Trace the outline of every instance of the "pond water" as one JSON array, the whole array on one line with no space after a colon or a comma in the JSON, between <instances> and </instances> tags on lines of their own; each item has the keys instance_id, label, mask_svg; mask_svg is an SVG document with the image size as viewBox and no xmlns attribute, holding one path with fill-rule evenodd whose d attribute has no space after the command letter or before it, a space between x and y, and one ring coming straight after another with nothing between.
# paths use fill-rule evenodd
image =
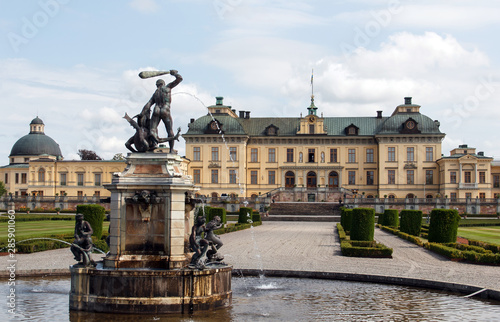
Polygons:
<instances>
[{"instance_id":1,"label":"pond water","mask_svg":"<svg viewBox=\"0 0 500 322\"><path fill-rule=\"evenodd\" d=\"M0 321L135 321L305 321L464 321L495 321L500 315L500 303L464 297L460 295L408 287L352 282L308 279L253 277L240 277L232 279L233 303L231 307L210 312L191 315L159 315L151 314L131 315L78 312L69 311L69 298L70 282L69 277L59 278L40 278L20 279L16 281L16 315L7 313L6 304L0 313ZM7 295L8 290L7 281L3 280L0 285L0 294Z\"/></svg>"}]
</instances>

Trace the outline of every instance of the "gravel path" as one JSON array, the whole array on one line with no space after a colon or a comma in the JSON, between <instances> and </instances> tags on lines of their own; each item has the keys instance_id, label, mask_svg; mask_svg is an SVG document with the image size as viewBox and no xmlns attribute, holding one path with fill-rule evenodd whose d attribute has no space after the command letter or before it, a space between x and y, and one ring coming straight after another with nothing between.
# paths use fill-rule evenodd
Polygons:
<instances>
[{"instance_id":1,"label":"gravel path","mask_svg":"<svg viewBox=\"0 0 500 322\"><path fill-rule=\"evenodd\" d=\"M375 239L394 250L392 259L380 258L364 258L344 257L340 255L340 247L334 223L310 222L265 222L262 226L220 236L224 244L220 251L225 257L225 262L237 269L285 270L363 274L410 278L469 285L500 291L500 268L496 266L477 265L453 262L402 239L375 228ZM31 254L16 254L16 269L18 274L33 272L56 273L68 273L68 267L75 263L68 248ZM8 267L8 256L0 256L0 267ZM102 254L94 254L94 260L99 260ZM5 276L8 272L4 269L0 272Z\"/></svg>"}]
</instances>

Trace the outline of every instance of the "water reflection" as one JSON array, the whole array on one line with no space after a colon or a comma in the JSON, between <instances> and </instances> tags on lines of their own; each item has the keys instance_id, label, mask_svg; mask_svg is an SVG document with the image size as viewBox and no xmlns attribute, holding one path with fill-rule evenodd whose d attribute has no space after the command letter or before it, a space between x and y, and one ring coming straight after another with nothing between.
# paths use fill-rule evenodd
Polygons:
<instances>
[{"instance_id":1,"label":"water reflection","mask_svg":"<svg viewBox=\"0 0 500 322\"><path fill-rule=\"evenodd\" d=\"M233 303L232 307L211 312L192 315L160 315L148 314L134 315L106 314L82 312L69 312L68 305L70 285L69 278L35 278L16 281L16 315L12 316L2 309L0 316L0 321L122 321L242 321L386 321L391 320L402 321L409 320L456 321L460 320L477 321L496 320L500 314L500 303L467 298L451 294L407 287L324 280L281 278L263 278L233 278ZM1 295L7 295L8 288L5 280L0 286Z\"/></svg>"}]
</instances>

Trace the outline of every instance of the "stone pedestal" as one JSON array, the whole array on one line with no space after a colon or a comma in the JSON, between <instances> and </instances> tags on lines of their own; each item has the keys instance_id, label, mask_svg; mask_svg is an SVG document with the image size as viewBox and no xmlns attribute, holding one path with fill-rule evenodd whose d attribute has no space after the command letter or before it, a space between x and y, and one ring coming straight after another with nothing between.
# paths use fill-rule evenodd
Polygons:
<instances>
[{"instance_id":1,"label":"stone pedestal","mask_svg":"<svg viewBox=\"0 0 500 322\"><path fill-rule=\"evenodd\" d=\"M186 214L186 192L196 191L192 181L181 173L181 157L171 154L135 153L128 156L128 165L124 172L115 174L111 184L105 187L111 191L110 239L110 253L104 260L104 268L161 268L170 269L184 267L187 260L186 255L187 251L186 228L189 224L189 213ZM141 194L145 195L149 200L143 200Z\"/></svg>"},{"instance_id":2,"label":"stone pedestal","mask_svg":"<svg viewBox=\"0 0 500 322\"><path fill-rule=\"evenodd\" d=\"M106 188L111 191L111 206L109 239L110 249L104 260L95 267L83 267L76 265L71 267L70 309L100 312L143 313L180 313L207 310L230 305L232 296L231 287L231 267L223 264L201 270L185 268L189 261L189 236L193 221L192 215L193 204L185 197L196 190L190 178L182 174L180 157L174 154L152 153L132 153L127 156L127 167L123 172L114 174L112 181Z\"/></svg>"}]
</instances>

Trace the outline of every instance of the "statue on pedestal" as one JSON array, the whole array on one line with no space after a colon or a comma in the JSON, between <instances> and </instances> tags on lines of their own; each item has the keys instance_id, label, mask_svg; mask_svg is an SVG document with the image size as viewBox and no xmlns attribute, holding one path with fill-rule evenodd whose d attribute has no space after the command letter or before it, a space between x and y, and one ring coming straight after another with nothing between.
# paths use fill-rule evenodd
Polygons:
<instances>
[{"instance_id":1,"label":"statue on pedestal","mask_svg":"<svg viewBox=\"0 0 500 322\"><path fill-rule=\"evenodd\" d=\"M95 266L95 264L91 258L90 254L92 253L93 243L91 237L93 233L93 230L91 226L88 222L83 220L83 214L76 214L75 218L76 220L75 226L74 233L75 240L71 246L71 250L74 256L74 259L84 266Z\"/></svg>"},{"instance_id":2,"label":"statue on pedestal","mask_svg":"<svg viewBox=\"0 0 500 322\"><path fill-rule=\"evenodd\" d=\"M169 71L152 71L142 72L138 75L142 78L148 78L168 74L173 75L176 79L167 85L163 79L157 80L156 84L157 88L151 98L143 108L140 114L133 117L138 119L136 122L126 114L124 118L136 129L136 134L127 141L126 146L131 152L145 152L153 150L157 147L158 143L169 142L170 153L174 153L174 140L178 140L180 132L180 127L176 135L174 135L173 128L173 122L170 109L171 99L171 89L178 85L183 79L176 69ZM163 122L169 138L160 138L158 134L158 125ZM150 115L152 106L154 106L152 114ZM132 146L134 143L135 149Z\"/></svg>"},{"instance_id":3,"label":"statue on pedestal","mask_svg":"<svg viewBox=\"0 0 500 322\"><path fill-rule=\"evenodd\" d=\"M193 268L204 269L206 264L217 263L223 264L222 261L224 257L216 251L224 244L220 239L213 231L222 227L220 216L216 216L209 223L205 225L206 220L203 216L199 216L192 228L192 232L190 238L190 245L191 249L194 253L191 262L189 266Z\"/></svg>"}]
</instances>

